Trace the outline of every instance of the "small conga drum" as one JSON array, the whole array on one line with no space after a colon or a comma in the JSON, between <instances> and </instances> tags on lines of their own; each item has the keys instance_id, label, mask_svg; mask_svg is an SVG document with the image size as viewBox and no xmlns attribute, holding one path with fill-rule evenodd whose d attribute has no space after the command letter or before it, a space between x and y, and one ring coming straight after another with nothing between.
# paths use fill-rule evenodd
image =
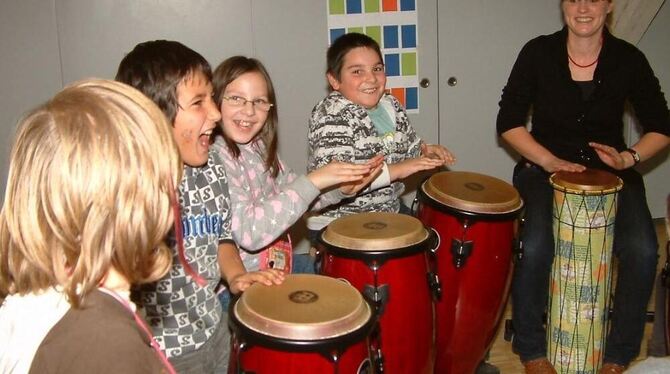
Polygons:
<instances>
[{"instance_id":1,"label":"small conga drum","mask_svg":"<svg viewBox=\"0 0 670 374\"><path fill-rule=\"evenodd\" d=\"M379 316L379 335L376 348L384 373L431 373L433 368L433 314L432 299L427 280L428 269L426 256L431 236L420 221L413 217L399 214L378 212L357 214L339 218L330 223L320 236L323 253L321 268L322 274L346 279L370 301Z\"/></svg>"},{"instance_id":2,"label":"small conga drum","mask_svg":"<svg viewBox=\"0 0 670 374\"><path fill-rule=\"evenodd\" d=\"M549 179L554 189L553 222L555 249L550 281L547 326L548 358L559 373L580 373L597 372L602 363L607 326L611 284L611 260L616 208L616 193L624 186L620 178L608 172L592 169L588 169L582 173L556 172Z\"/></svg>"},{"instance_id":3,"label":"small conga drum","mask_svg":"<svg viewBox=\"0 0 670 374\"><path fill-rule=\"evenodd\" d=\"M435 174L422 183L417 193L418 215L421 220L439 234L440 244L436 252L437 272L443 288L441 297L435 302L435 314L436 354L435 373L473 373L492 343L508 294L517 221L523 203L516 189L504 181L485 175L469 172L446 171Z\"/></svg>"},{"instance_id":4,"label":"small conga drum","mask_svg":"<svg viewBox=\"0 0 670 374\"><path fill-rule=\"evenodd\" d=\"M369 336L374 325L372 309L355 288L343 281L319 275L307 274L290 274L281 285L267 286L258 283L251 285L231 307L230 324L233 331L233 345L228 373L282 374L295 373L320 373L365 374L373 372L370 357Z\"/></svg>"}]
</instances>

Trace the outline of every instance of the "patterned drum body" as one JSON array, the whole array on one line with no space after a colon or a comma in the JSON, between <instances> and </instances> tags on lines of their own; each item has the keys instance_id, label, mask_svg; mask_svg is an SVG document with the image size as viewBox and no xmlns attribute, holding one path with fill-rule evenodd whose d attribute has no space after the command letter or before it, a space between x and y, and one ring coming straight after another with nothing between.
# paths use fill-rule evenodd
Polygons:
<instances>
[{"instance_id":1,"label":"patterned drum body","mask_svg":"<svg viewBox=\"0 0 670 374\"><path fill-rule=\"evenodd\" d=\"M436 350L435 373L473 373L492 343L508 294L511 270L516 219L523 205L516 189L502 180L476 173L448 171L435 174L423 183L418 191L419 217L425 224L438 232L441 244L436 252L438 277L442 285L442 295L435 305L436 318L435 322Z\"/></svg>"},{"instance_id":2,"label":"patterned drum body","mask_svg":"<svg viewBox=\"0 0 670 374\"><path fill-rule=\"evenodd\" d=\"M256 283L246 290L233 306L230 318L234 334L229 373L281 374L296 373L319 373L366 374L373 373L370 357L369 338L374 322L371 308L356 289L345 282L324 276L307 274L290 274L280 286L266 286Z\"/></svg>"},{"instance_id":3,"label":"patterned drum body","mask_svg":"<svg viewBox=\"0 0 670 374\"><path fill-rule=\"evenodd\" d=\"M581 173L557 172L550 177L550 182L554 188L553 224L555 247L550 284L547 325L548 357L559 373L596 373L601 365L604 351L611 284L611 261L616 205L616 194L623 186L621 180L612 173L591 169Z\"/></svg>"},{"instance_id":4,"label":"patterned drum body","mask_svg":"<svg viewBox=\"0 0 670 374\"><path fill-rule=\"evenodd\" d=\"M433 373L433 308L427 280L427 264L426 253L431 236L418 219L410 216L390 213L364 213L340 218L332 222L322 233L320 239L325 248L322 263L322 274L346 279L369 299L379 315L379 333L377 349L381 352L383 371L388 374L405 373Z\"/></svg>"}]
</instances>

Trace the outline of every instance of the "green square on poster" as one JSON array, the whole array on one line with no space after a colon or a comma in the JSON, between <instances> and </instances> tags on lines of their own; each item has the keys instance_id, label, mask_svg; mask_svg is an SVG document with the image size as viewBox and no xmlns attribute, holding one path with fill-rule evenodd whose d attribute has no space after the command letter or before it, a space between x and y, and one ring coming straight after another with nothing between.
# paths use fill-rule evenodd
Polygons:
<instances>
[{"instance_id":1,"label":"green square on poster","mask_svg":"<svg viewBox=\"0 0 670 374\"><path fill-rule=\"evenodd\" d=\"M381 26L369 26L365 28L365 34L373 39L380 45L382 45L381 32Z\"/></svg>"},{"instance_id":2,"label":"green square on poster","mask_svg":"<svg viewBox=\"0 0 670 374\"><path fill-rule=\"evenodd\" d=\"M347 29L348 34L349 33L357 33L364 34L364 31L363 27L351 27Z\"/></svg>"},{"instance_id":3,"label":"green square on poster","mask_svg":"<svg viewBox=\"0 0 670 374\"><path fill-rule=\"evenodd\" d=\"M380 1L378 0L365 0L365 13L378 13L380 10Z\"/></svg>"},{"instance_id":4,"label":"green square on poster","mask_svg":"<svg viewBox=\"0 0 670 374\"><path fill-rule=\"evenodd\" d=\"M401 67L403 76L413 76L417 74L417 70L416 51L411 53L401 53Z\"/></svg>"},{"instance_id":5,"label":"green square on poster","mask_svg":"<svg viewBox=\"0 0 670 374\"><path fill-rule=\"evenodd\" d=\"M329 0L329 15L344 14L345 12L345 0Z\"/></svg>"}]
</instances>

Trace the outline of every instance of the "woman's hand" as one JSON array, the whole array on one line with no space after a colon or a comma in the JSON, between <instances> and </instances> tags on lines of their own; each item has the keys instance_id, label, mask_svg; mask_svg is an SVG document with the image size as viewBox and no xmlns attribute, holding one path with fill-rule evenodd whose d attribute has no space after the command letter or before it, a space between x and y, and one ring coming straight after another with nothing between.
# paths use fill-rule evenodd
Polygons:
<instances>
[{"instance_id":1,"label":"woman's hand","mask_svg":"<svg viewBox=\"0 0 670 374\"><path fill-rule=\"evenodd\" d=\"M259 271L242 273L232 278L229 282L229 288L232 294L237 294L244 291L254 283L258 282L268 286L282 284L285 278L284 272L276 269L268 269Z\"/></svg>"},{"instance_id":2,"label":"woman's hand","mask_svg":"<svg viewBox=\"0 0 670 374\"><path fill-rule=\"evenodd\" d=\"M589 142L589 144L595 151L600 159L607 165L616 170L622 170L631 167L635 164L635 161L630 153L626 152L620 152L613 147L606 145L594 142Z\"/></svg>"},{"instance_id":3,"label":"woman's hand","mask_svg":"<svg viewBox=\"0 0 670 374\"><path fill-rule=\"evenodd\" d=\"M575 172L583 172L587 168L580 164L570 162L559 158L552 155L552 157L539 165L547 172L552 173L560 171Z\"/></svg>"},{"instance_id":4,"label":"woman's hand","mask_svg":"<svg viewBox=\"0 0 670 374\"><path fill-rule=\"evenodd\" d=\"M431 144L421 143L421 155L426 156L430 158L434 158L439 159L443 161L443 165L453 165L456 161L455 156L446 148L438 144Z\"/></svg>"},{"instance_id":5,"label":"woman's hand","mask_svg":"<svg viewBox=\"0 0 670 374\"><path fill-rule=\"evenodd\" d=\"M339 161L333 161L307 174L307 178L320 190L326 189L332 186L344 183L359 182L363 180L376 168L377 168L383 159L383 156L378 156L362 164L347 163Z\"/></svg>"}]
</instances>

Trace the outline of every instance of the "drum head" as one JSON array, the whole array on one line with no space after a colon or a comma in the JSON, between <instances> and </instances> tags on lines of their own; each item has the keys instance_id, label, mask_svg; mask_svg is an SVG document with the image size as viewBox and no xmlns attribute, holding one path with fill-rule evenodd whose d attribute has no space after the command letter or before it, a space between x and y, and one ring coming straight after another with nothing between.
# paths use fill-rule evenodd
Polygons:
<instances>
[{"instance_id":1,"label":"drum head","mask_svg":"<svg viewBox=\"0 0 670 374\"><path fill-rule=\"evenodd\" d=\"M375 212L351 215L339 218L331 222L324 231L321 238L325 244L341 248L366 252L391 251L396 249L418 245L427 239L429 234L422 223L415 217L396 213Z\"/></svg>"},{"instance_id":2,"label":"drum head","mask_svg":"<svg viewBox=\"0 0 670 374\"><path fill-rule=\"evenodd\" d=\"M364 327L371 318L371 309L363 299L359 291L349 284L337 279L319 275L305 274L292 274L287 276L281 285L266 286L256 282L247 289L233 307L234 317L239 323L260 334L285 340L308 341L315 341L329 339L347 335Z\"/></svg>"},{"instance_id":3,"label":"drum head","mask_svg":"<svg viewBox=\"0 0 670 374\"><path fill-rule=\"evenodd\" d=\"M462 211L479 214L506 214L520 210L523 204L518 192L514 187L502 180L485 175L469 172L446 171L434 174L426 181L421 186L423 192L432 199L449 207Z\"/></svg>"},{"instance_id":4,"label":"drum head","mask_svg":"<svg viewBox=\"0 0 670 374\"><path fill-rule=\"evenodd\" d=\"M581 194L592 195L613 193L619 191L623 186L623 181L615 175L606 171L595 169L587 169L582 173L560 171L555 173L550 176L550 182L555 189L565 192L576 194Z\"/></svg>"}]
</instances>

